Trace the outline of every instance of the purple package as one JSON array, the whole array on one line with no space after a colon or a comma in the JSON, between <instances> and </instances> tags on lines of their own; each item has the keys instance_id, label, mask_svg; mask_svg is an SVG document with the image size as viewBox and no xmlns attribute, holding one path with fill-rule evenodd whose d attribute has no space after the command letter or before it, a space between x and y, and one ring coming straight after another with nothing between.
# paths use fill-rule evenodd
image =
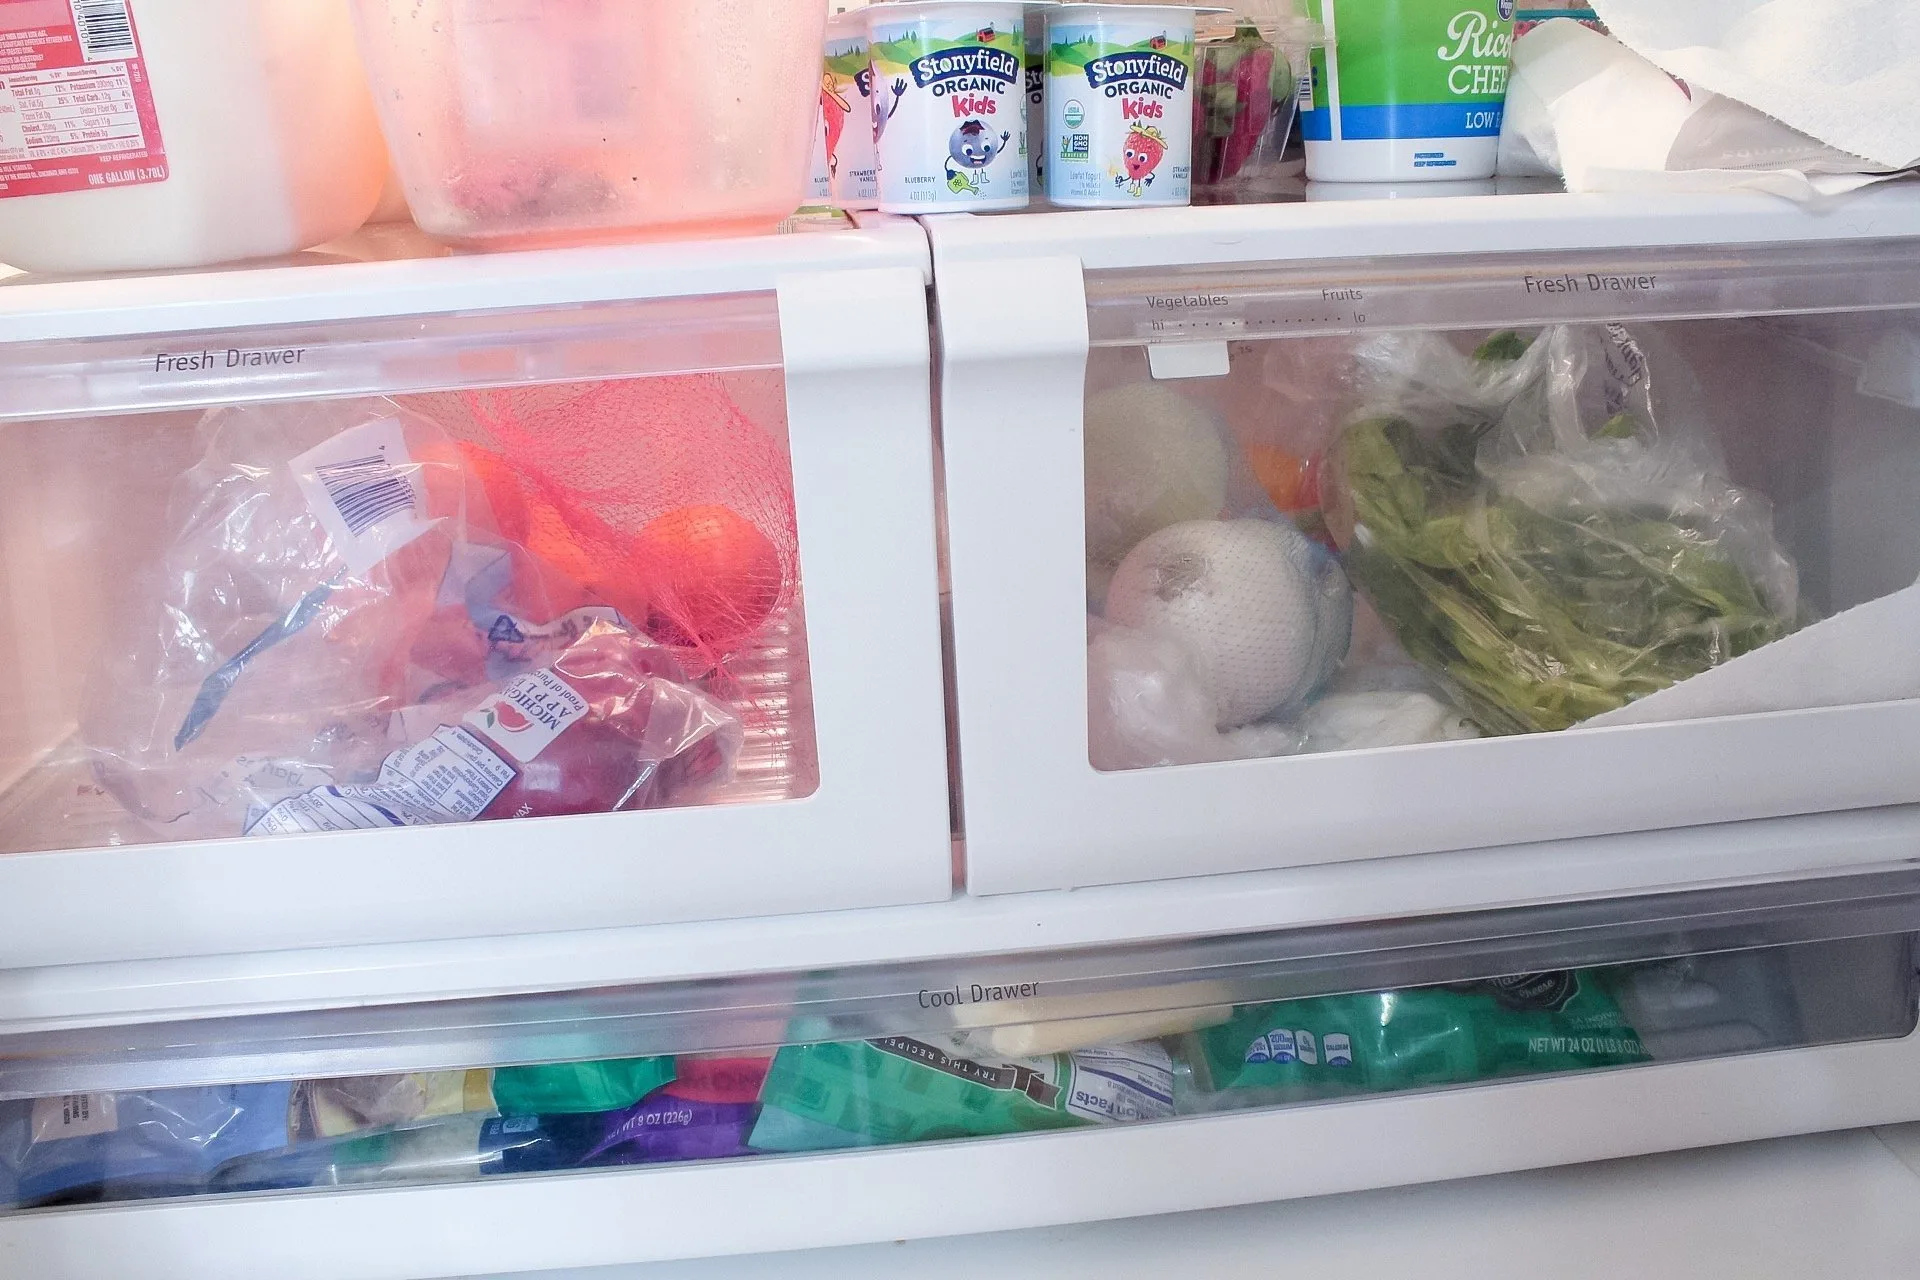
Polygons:
<instances>
[{"instance_id":1,"label":"purple package","mask_svg":"<svg viewBox=\"0 0 1920 1280\"><path fill-rule=\"evenodd\" d=\"M747 1154L746 1139L756 1121L757 1103L719 1103L685 1099L659 1090L624 1110L584 1118L600 1123L602 1136L580 1160L580 1165L617 1164L723 1158Z\"/></svg>"}]
</instances>

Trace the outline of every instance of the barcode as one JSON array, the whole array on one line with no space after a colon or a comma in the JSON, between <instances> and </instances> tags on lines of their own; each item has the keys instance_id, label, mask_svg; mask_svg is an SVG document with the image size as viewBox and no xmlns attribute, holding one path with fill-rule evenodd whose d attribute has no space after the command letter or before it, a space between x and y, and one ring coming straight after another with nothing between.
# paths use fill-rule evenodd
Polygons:
<instances>
[{"instance_id":1,"label":"barcode","mask_svg":"<svg viewBox=\"0 0 1920 1280\"><path fill-rule=\"evenodd\" d=\"M393 513L414 508L414 493L406 477L381 455L372 455L317 467L316 474L338 513L352 535L357 538Z\"/></svg>"},{"instance_id":2,"label":"barcode","mask_svg":"<svg viewBox=\"0 0 1920 1280\"><path fill-rule=\"evenodd\" d=\"M90 62L128 57L137 51L127 0L70 0L84 61Z\"/></svg>"}]
</instances>

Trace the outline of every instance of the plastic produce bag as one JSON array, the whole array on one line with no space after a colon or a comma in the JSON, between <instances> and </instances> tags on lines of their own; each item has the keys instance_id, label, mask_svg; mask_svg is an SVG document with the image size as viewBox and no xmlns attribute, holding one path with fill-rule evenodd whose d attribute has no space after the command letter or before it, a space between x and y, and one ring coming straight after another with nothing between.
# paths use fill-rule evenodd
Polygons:
<instances>
[{"instance_id":1,"label":"plastic produce bag","mask_svg":"<svg viewBox=\"0 0 1920 1280\"><path fill-rule=\"evenodd\" d=\"M540 555L522 504L514 537L501 530L490 497L510 464L497 452L454 438L435 421L388 399L226 408L206 415L204 458L173 486L167 545L129 588L117 644L91 680L80 729L103 787L168 839L557 812L668 802L660 764L703 742L708 754L690 776L722 773L741 731L729 713L686 687L672 653L640 635L563 556L545 553L565 539L564 525L547 521ZM548 755L512 748L510 709L450 745L448 729L516 698L523 713L546 701L571 712ZM450 762L470 776L462 794L421 803L433 766ZM317 794L342 785L381 790L355 804L327 806ZM627 759L610 760L615 738Z\"/></svg>"},{"instance_id":2,"label":"plastic produce bag","mask_svg":"<svg viewBox=\"0 0 1920 1280\"><path fill-rule=\"evenodd\" d=\"M750 1103L716 1103L678 1098L661 1090L627 1107L611 1111L553 1115L469 1113L431 1118L369 1132L302 1143L229 1160L212 1173L208 1189L218 1192L279 1190L324 1186L466 1181L484 1177L641 1163L717 1158L748 1154L745 1142L757 1109Z\"/></svg>"},{"instance_id":3,"label":"plastic produce bag","mask_svg":"<svg viewBox=\"0 0 1920 1280\"><path fill-rule=\"evenodd\" d=\"M1155 1118L1172 1114L1172 1065L1165 1048L1153 1042L1114 1045L1034 1058L1006 1059L972 1056L962 1038L917 1039L892 1037L867 1041L790 1046L778 1051L762 1092L762 1112L749 1143L760 1151L823 1150L1005 1134Z\"/></svg>"},{"instance_id":4,"label":"plastic produce bag","mask_svg":"<svg viewBox=\"0 0 1920 1280\"><path fill-rule=\"evenodd\" d=\"M1364 407L1335 444L1325 485L1329 520L1350 575L1408 652L1490 733L1564 728L1681 681L1789 633L1799 616L1796 569L1774 539L1768 501L1728 480L1693 421L1656 422L1647 354L1623 326L1548 327L1531 343L1512 333L1496 335L1469 357L1432 334L1384 334L1359 344L1356 376Z\"/></svg>"},{"instance_id":5,"label":"plastic produce bag","mask_svg":"<svg viewBox=\"0 0 1920 1280\"><path fill-rule=\"evenodd\" d=\"M394 1126L426 1118L470 1112L490 1113L493 1109L489 1070L394 1074L301 1081L293 1084L289 1135L297 1140L342 1136L370 1129Z\"/></svg>"},{"instance_id":6,"label":"plastic produce bag","mask_svg":"<svg viewBox=\"0 0 1920 1280\"><path fill-rule=\"evenodd\" d=\"M389 755L372 781L333 783L281 800L248 821L247 835L349 830L487 819L605 813L650 807L728 773L743 736L739 722L724 708L668 677L679 672L659 649L612 624L597 622L551 664L490 690L457 721L443 712L401 713L395 723L440 720L439 726L413 734L414 743Z\"/></svg>"},{"instance_id":7,"label":"plastic produce bag","mask_svg":"<svg viewBox=\"0 0 1920 1280\"><path fill-rule=\"evenodd\" d=\"M1282 755L1298 750L1302 735L1283 724L1255 724L1221 732L1215 698L1200 673L1194 655L1177 635L1120 626L1089 618L1089 758L1096 769L1117 770Z\"/></svg>"},{"instance_id":8,"label":"plastic produce bag","mask_svg":"<svg viewBox=\"0 0 1920 1280\"><path fill-rule=\"evenodd\" d=\"M283 1083L109 1093L73 1094L0 1104L0 1188L6 1202L25 1207L192 1194L206 1190L209 1177L224 1160L283 1146L288 1139L290 1085Z\"/></svg>"},{"instance_id":9,"label":"plastic produce bag","mask_svg":"<svg viewBox=\"0 0 1920 1280\"><path fill-rule=\"evenodd\" d=\"M1649 1060L1646 1051L1614 1000L1591 971L1561 971L1513 976L1450 986L1309 998L1243 1007L1225 1024L1196 1033L1191 1039L1196 1096L1181 1095L1182 1111L1255 1106L1310 1098L1470 1083L1500 1076L1628 1065Z\"/></svg>"}]
</instances>

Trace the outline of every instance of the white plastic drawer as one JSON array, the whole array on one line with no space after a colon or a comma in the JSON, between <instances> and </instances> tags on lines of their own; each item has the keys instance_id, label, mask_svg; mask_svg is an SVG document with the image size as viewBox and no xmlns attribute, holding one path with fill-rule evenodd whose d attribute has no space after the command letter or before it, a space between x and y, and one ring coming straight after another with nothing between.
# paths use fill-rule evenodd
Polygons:
<instances>
[{"instance_id":1,"label":"white plastic drawer","mask_svg":"<svg viewBox=\"0 0 1920 1280\"><path fill-rule=\"evenodd\" d=\"M474 999L0 1034L0 1252L39 1275L416 1277L485 1274L937 1235L1306 1196L1913 1117L1914 924L1920 895L1911 869L1889 874L1316 928L1042 951L998 952ZM892 910L929 916L970 910L957 902ZM740 1202L784 1207L739 1217Z\"/></svg>"},{"instance_id":2,"label":"white plastic drawer","mask_svg":"<svg viewBox=\"0 0 1920 1280\"><path fill-rule=\"evenodd\" d=\"M1010 237L976 219L933 224L943 346L942 407L960 774L971 888L996 893L1318 864L1920 802L1920 672L1907 636L1920 598L1920 527L1911 510L1920 463L1920 246L1920 204L1897 199L1849 226L1735 202L1716 223L1615 209L1604 223L1577 197L1399 203L1397 224L1367 209L1190 210L1133 223L1057 214ZM1479 558L1451 579L1450 544L1384 541L1382 516L1353 518L1359 423L1399 421L1429 452L1474 395L1477 434L1455 511L1428 493L1419 536L1458 516ZM1612 645L1602 677L1575 680L1596 646L1515 641L1527 668L1473 631L1492 610L1506 627L1553 631L1563 599L1590 611L1605 590L1631 595L1586 628ZM1659 534L1738 573L1726 596L1688 567L1640 575L1712 602L1680 608L1629 572L1609 579L1579 542L1644 565ZM1527 493L1569 538L1525 544L1533 576L1518 579L1486 508ZM1460 391L1480 342L1511 329L1533 343L1508 389ZM1640 432L1606 459L1540 452L1549 423L1587 449L1623 408ZM1554 892L1552 864L1530 854L1514 896ZM1622 624L1634 607L1655 619L1641 630L1676 642L1639 681L1654 641ZM1581 691L1561 719L1534 711L1562 682ZM1589 725L1588 685L1606 685L1611 713ZM1440 585L1397 598L1411 566ZM1509 674L1523 687L1506 702L1483 691ZM1392 466L1427 466L1409 445ZM1481 251L1506 231L1510 252Z\"/></svg>"},{"instance_id":3,"label":"white plastic drawer","mask_svg":"<svg viewBox=\"0 0 1920 1280\"><path fill-rule=\"evenodd\" d=\"M878 231L772 237L735 244L314 266L106 283L20 284L0 295L0 898L9 904L0 967L550 931L941 900L952 888L933 502L923 237L910 223ZM451 793L430 766L393 755L450 727L491 735L494 750ZM552 759L517 737L555 700L560 749L579 717L598 734ZM541 670L573 673L570 695Z\"/></svg>"}]
</instances>

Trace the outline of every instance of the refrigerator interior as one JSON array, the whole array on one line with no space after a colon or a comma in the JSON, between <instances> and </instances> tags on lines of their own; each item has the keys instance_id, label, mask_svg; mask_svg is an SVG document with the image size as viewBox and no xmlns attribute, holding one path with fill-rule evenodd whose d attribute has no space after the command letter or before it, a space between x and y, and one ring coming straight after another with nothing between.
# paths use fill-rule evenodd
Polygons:
<instances>
[{"instance_id":1,"label":"refrigerator interior","mask_svg":"<svg viewBox=\"0 0 1920 1280\"><path fill-rule=\"evenodd\" d=\"M962 256L939 297L959 766L974 893L950 898L923 270L895 253L793 275L767 241L746 242L731 275L701 276L704 245L628 259L539 254L424 265L441 310L311 292L319 365L204 378L165 355L301 349L296 338L233 345L237 313L286 326L286 298L220 296L225 318L157 333L158 303L35 346L33 304L1 305L0 564L3 690L0 898L89 906L22 918L0 949L0 1252L35 1274L349 1277L484 1274L946 1234L1252 1202L1899 1119L1918 1115L1912 807L1908 706L1843 705L1811 732L1790 712L1747 717L1759 745L1731 760L1708 738L1529 765L1537 742L1670 740L1674 724L1320 753L1363 766L1363 792L1273 781L1316 757L1099 770L1090 754L1085 420L1091 399L1143 383L1224 418L1238 396L1269 410L1300 382L1266 380L1275 350L1351 350L1350 315L1316 322L1325 267L1285 276L1230 210L1147 249L1089 234L1083 261L1019 261L1024 224L1004 220L991 335L963 323L975 277ZM783 715L743 745L735 780L678 809L445 826L427 858L427 831L133 844L83 742L95 647L115 637L110 604L170 542L159 486L204 454L204 414L334 414L378 394L425 415L512 383L563 396L610 386L637 396L691 379L715 387L782 450L798 527L792 606L735 667ZM1520 311L1485 261L1369 262L1370 282L1405 284L1389 334L1430 334L1462 356L1504 328L1624 320L1652 370L1657 418L1697 428L1729 482L1764 495L1808 618L1895 596L1920 574L1920 542L1904 517L1920 413L1904 387L1920 304L1900 258L1878 277L1758 250L1747 264L1712 255L1650 310ZM1202 239L1216 280L1283 336L1218 336L1124 255L1187 252ZM1458 756L1467 786L1426 808L1394 770L1421 753ZM1529 779L1572 767L1608 820L1538 818L1565 799L1529 793ZM1282 507L1240 439L1229 479L1273 524ZM1219 803L1195 780L1227 764L1260 804ZM1335 841L1300 835L1301 793L1324 792ZM1653 260L1628 227L1609 268L1637 275ZM617 300L671 277L673 295L630 305ZM1440 214L1470 238L1501 230ZM1007 314L1009 280L1033 305Z\"/></svg>"}]
</instances>

